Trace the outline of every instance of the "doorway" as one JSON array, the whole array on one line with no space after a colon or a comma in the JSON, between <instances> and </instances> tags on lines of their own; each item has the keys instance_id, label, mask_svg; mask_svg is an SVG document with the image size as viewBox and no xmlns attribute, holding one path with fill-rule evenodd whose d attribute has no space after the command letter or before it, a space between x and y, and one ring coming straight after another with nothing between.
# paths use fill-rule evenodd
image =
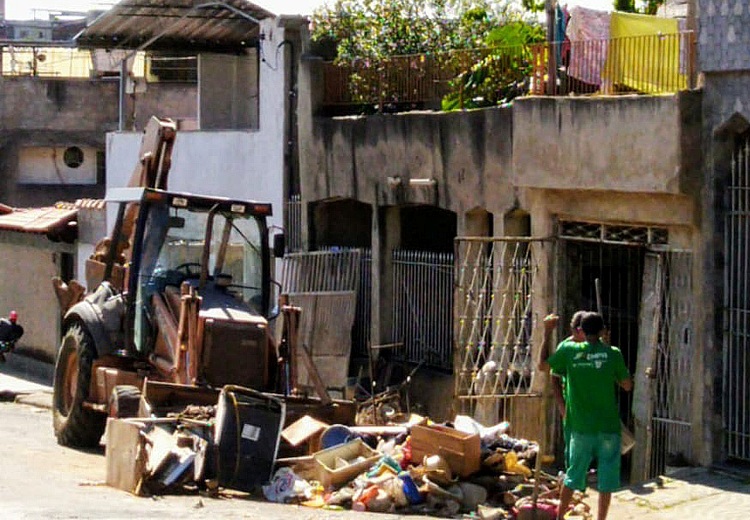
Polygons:
<instances>
[{"instance_id":1,"label":"doorway","mask_svg":"<svg viewBox=\"0 0 750 520\"><path fill-rule=\"evenodd\" d=\"M647 252L654 247L666 247L668 240L668 230L659 227L615 225L600 223L569 221L560 221L558 229L560 252L556 278L558 305L567 336L567 323L577 310L598 310L603 316L610 333L610 343L620 348L630 374L634 376L639 368L639 344L643 342L643 330L642 299ZM634 428L633 404L635 394L618 389L618 402L621 421L631 432ZM629 475L631 470L631 454L623 458L623 475ZM600 290L597 295L597 282Z\"/></svg>"}]
</instances>

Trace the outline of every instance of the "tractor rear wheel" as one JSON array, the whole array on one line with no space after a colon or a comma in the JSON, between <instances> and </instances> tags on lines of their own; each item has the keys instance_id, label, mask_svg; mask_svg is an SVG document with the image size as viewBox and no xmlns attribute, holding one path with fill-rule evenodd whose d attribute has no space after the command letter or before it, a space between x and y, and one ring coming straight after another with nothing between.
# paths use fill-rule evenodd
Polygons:
<instances>
[{"instance_id":1,"label":"tractor rear wheel","mask_svg":"<svg viewBox=\"0 0 750 520\"><path fill-rule=\"evenodd\" d=\"M116 385L113 389L109 397L108 410L109 417L116 418L124 418L137 417L140 403L141 391L138 387L131 385Z\"/></svg>"},{"instance_id":2,"label":"tractor rear wheel","mask_svg":"<svg viewBox=\"0 0 750 520\"><path fill-rule=\"evenodd\" d=\"M58 443L64 446L77 447L97 447L104 431L106 418L105 414L83 407L89 396L93 362L96 357L96 352L90 335L82 325L74 324L67 329L58 352L55 368L53 391L53 424Z\"/></svg>"}]
</instances>

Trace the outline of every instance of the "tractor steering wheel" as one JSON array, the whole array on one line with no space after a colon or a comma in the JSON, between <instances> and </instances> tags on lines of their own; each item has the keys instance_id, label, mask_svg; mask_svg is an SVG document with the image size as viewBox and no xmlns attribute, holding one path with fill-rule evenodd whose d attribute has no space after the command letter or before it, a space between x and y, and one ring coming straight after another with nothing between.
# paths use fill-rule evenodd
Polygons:
<instances>
[{"instance_id":1,"label":"tractor steering wheel","mask_svg":"<svg viewBox=\"0 0 750 520\"><path fill-rule=\"evenodd\" d=\"M196 278L200 276L201 264L196 262L187 262L179 265L174 268L175 271L184 271L185 278ZM197 267L199 271L195 272L190 268Z\"/></svg>"}]
</instances>

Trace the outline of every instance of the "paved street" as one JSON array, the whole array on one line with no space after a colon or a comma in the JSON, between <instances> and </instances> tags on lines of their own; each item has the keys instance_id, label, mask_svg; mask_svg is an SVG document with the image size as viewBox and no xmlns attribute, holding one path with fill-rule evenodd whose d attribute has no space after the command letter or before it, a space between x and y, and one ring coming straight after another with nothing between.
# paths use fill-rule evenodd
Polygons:
<instances>
[{"instance_id":1,"label":"paved street","mask_svg":"<svg viewBox=\"0 0 750 520\"><path fill-rule=\"evenodd\" d=\"M385 520L400 518L394 515L380 515L350 512L334 512L273 504L240 494L214 499L196 496L168 496L156 498L139 498L105 486L105 462L103 449L85 452L59 447L54 439L49 408L51 402L50 371L48 366L40 366L21 358L11 359L8 365L0 365L0 436L4 441L0 449L3 470L0 475L3 492L1 519L70 518L76 519L101 518L217 518L342 519L370 517ZM750 479L699 468L688 468L659 482L624 490L615 495L609 519L614 520L660 520L669 519L692 520L738 520L750 517ZM588 500L595 512L597 496L592 490Z\"/></svg>"}]
</instances>

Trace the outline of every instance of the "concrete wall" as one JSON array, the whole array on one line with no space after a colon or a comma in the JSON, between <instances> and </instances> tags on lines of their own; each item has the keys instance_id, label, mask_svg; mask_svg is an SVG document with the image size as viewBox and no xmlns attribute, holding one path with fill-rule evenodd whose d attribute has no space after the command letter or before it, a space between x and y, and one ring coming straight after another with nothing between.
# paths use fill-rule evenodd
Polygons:
<instances>
[{"instance_id":1,"label":"concrete wall","mask_svg":"<svg viewBox=\"0 0 750 520\"><path fill-rule=\"evenodd\" d=\"M700 28L698 43L698 50L700 70L704 72L742 70L750 69L750 54L746 51L750 40L750 6L745 2L741 1L731 2L727 0L695 0Z\"/></svg>"},{"instance_id":2,"label":"concrete wall","mask_svg":"<svg viewBox=\"0 0 750 520\"><path fill-rule=\"evenodd\" d=\"M65 252L74 254L73 246L52 243L43 236L4 232L0 234L0 245L2 245L2 262L0 262L0 316L6 316L11 309L19 312L19 321L25 329L24 335L17 345L18 352L24 352L40 359L53 362L58 343L60 323L59 307L51 282L52 277L60 274L60 253Z\"/></svg>"},{"instance_id":3,"label":"concrete wall","mask_svg":"<svg viewBox=\"0 0 750 520\"><path fill-rule=\"evenodd\" d=\"M96 131L100 132L116 128L118 111L118 85L116 81L82 80L59 80L25 77L5 77L0 80L0 123L3 129L25 130L70 131Z\"/></svg>"},{"instance_id":4,"label":"concrete wall","mask_svg":"<svg viewBox=\"0 0 750 520\"><path fill-rule=\"evenodd\" d=\"M149 83L144 86L144 90L127 96L126 103L126 110L127 118L125 129L140 131L144 128L153 115L164 118L172 118L180 124L197 125L197 86L193 84L181 83ZM107 130L115 130L117 125L107 128ZM115 109L119 106L115 103Z\"/></svg>"},{"instance_id":5,"label":"concrete wall","mask_svg":"<svg viewBox=\"0 0 750 520\"><path fill-rule=\"evenodd\" d=\"M258 58L256 50L251 50L247 55L235 56L208 54L199 54L198 67L199 86L198 105L199 128L206 130L243 129L258 129Z\"/></svg>"},{"instance_id":6,"label":"concrete wall","mask_svg":"<svg viewBox=\"0 0 750 520\"><path fill-rule=\"evenodd\" d=\"M683 193L687 183L700 173L699 163L687 161L691 155L700 155L699 149L685 147L700 141L700 97L689 93L674 96L644 96L553 98L523 98L515 101L513 108L513 185L539 188L583 190L606 190L651 193ZM686 113L696 115L694 124L688 126L682 123Z\"/></svg>"},{"instance_id":7,"label":"concrete wall","mask_svg":"<svg viewBox=\"0 0 750 520\"><path fill-rule=\"evenodd\" d=\"M60 200L74 201L79 198L100 198L104 196L104 163L103 156L106 132L114 130L118 127L118 80L60 80L26 77L0 77L0 190L0 202L19 207L46 206ZM20 150L25 147L62 148L75 146L99 152L92 165L97 173L94 183L76 184L72 182L42 185L22 183L19 177ZM174 84L149 84L145 92L129 95L126 101L129 124L142 128L150 117L155 114L165 117L196 119L196 86Z\"/></svg>"},{"instance_id":8,"label":"concrete wall","mask_svg":"<svg viewBox=\"0 0 750 520\"><path fill-rule=\"evenodd\" d=\"M414 113L394 115L346 118L313 118L311 125L311 140L301 142L302 195L304 200L312 201L338 197L352 198L376 206L426 202L461 214L477 207L483 207L492 212L501 212L512 207L515 199L514 191L510 189L512 113L510 108L495 108L458 113ZM434 180L434 186L412 186L409 180Z\"/></svg>"},{"instance_id":9,"label":"concrete wall","mask_svg":"<svg viewBox=\"0 0 750 520\"><path fill-rule=\"evenodd\" d=\"M750 120L750 73L746 71L710 72L705 74L703 118L703 148L706 152L704 167L706 186L701 202L701 209L705 217L702 223L703 236L715 238L701 243L703 261L700 267L703 278L709 282L703 289L703 301L710 302L699 317L708 333L704 338L701 362L702 372L696 382L695 389L700 398L696 403L696 413L703 417L700 432L703 442L701 452L702 460L710 461L723 460L725 453L723 447L724 432L723 403L723 316L721 312L725 305L724 300L724 217L727 209L724 194L729 181L729 168L724 155L726 141L732 142L734 133L741 132Z\"/></svg>"},{"instance_id":10,"label":"concrete wall","mask_svg":"<svg viewBox=\"0 0 750 520\"><path fill-rule=\"evenodd\" d=\"M281 226L283 202L281 183L282 158L268 153L274 149L269 136L259 132L233 131L198 132L178 132L173 151L172 164L168 184L170 190L225 197L271 202L273 206L274 216L271 220L273 224ZM108 188L126 185L136 165L142 134L134 133L109 133L107 137L107 184ZM108 221L111 226L115 214L108 208Z\"/></svg>"},{"instance_id":11,"label":"concrete wall","mask_svg":"<svg viewBox=\"0 0 750 520\"><path fill-rule=\"evenodd\" d=\"M373 270L372 341L388 341L390 282L389 251L400 243L398 218L393 218L395 207L416 203L434 205L457 213L459 235L514 234L513 220L506 217L519 211L530 214L531 236L553 236L557 218L668 227L671 246L694 250L696 264L702 263L701 198L705 191L701 169L702 97L697 91L662 97L641 96L608 98L525 98L514 101L512 107L450 113L417 113L338 118L316 117L315 82L320 80L319 62L312 60L303 64L300 103L302 201L305 213L310 203L346 197L371 205L379 218L373 219L372 232ZM437 418L450 418L453 387L452 380L423 370L415 383L420 399ZM539 275L544 282L538 287L539 317L555 306L551 269ZM426 187L412 187L411 178L434 181ZM311 216L303 213L303 234L308 234ZM696 325L696 337L703 338L708 333L704 325ZM690 377L698 378L703 367L696 364ZM696 288L706 285L700 275L695 281Z\"/></svg>"}]
</instances>

